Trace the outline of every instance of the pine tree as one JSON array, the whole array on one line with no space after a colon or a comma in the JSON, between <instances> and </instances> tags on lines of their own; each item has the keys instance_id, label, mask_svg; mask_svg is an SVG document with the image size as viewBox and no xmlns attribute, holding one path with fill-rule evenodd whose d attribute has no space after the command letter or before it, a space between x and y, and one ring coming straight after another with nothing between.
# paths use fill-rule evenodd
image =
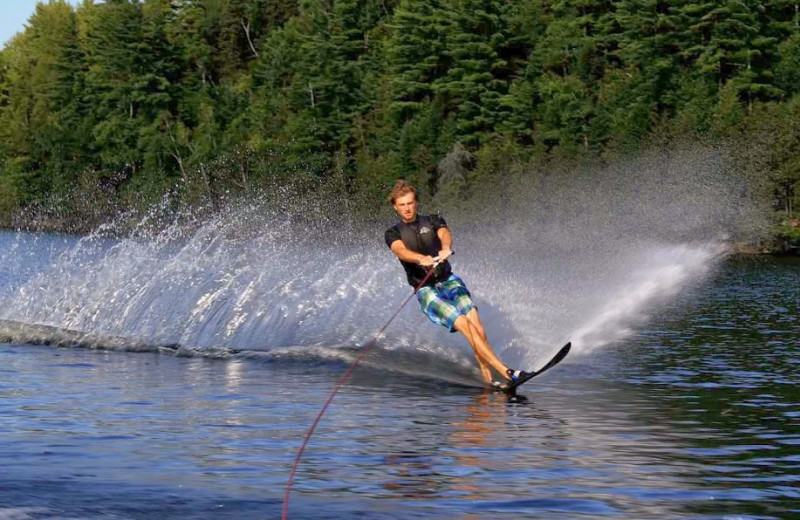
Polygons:
<instances>
[{"instance_id":1,"label":"pine tree","mask_svg":"<svg viewBox=\"0 0 800 520\"><path fill-rule=\"evenodd\" d=\"M174 121L176 105L173 83L178 77L175 48L168 38L167 28L174 14L169 0L152 0L142 3L136 1L110 0L104 4L95 5L86 10L84 45L88 63L87 86L84 101L91 109L92 136L101 161L100 168L106 173L108 182L118 185L130 179L146 165L148 173L180 174L180 161L171 161L174 153L169 136L170 130L164 124L165 120Z\"/></svg>"},{"instance_id":2,"label":"pine tree","mask_svg":"<svg viewBox=\"0 0 800 520\"><path fill-rule=\"evenodd\" d=\"M442 17L435 15L445 8L442 0L403 0L395 11L392 23L392 36L389 46L389 74L392 79L392 109L396 118L395 123L396 127L401 127L422 109L422 104L432 102L434 95L433 83L443 75L447 67L445 52L445 28L442 24Z\"/></svg>"},{"instance_id":3,"label":"pine tree","mask_svg":"<svg viewBox=\"0 0 800 520\"><path fill-rule=\"evenodd\" d=\"M614 54L621 60L622 68L630 69L632 78L638 78L639 84L637 90L642 104L654 107L657 116L673 116L680 102L677 96L685 70L685 52L693 37L690 32L689 19L681 8L686 2L682 0L673 1L653 0L642 2L624 0L617 5L616 16L620 29L618 48Z\"/></svg>"},{"instance_id":4,"label":"pine tree","mask_svg":"<svg viewBox=\"0 0 800 520\"><path fill-rule=\"evenodd\" d=\"M466 144L476 145L483 138L488 139L507 113L501 102L509 88L509 63L501 57L502 50L507 44L509 35L506 3L494 0L463 0L454 2L450 12L441 12L449 22L446 26L444 56L448 59L449 65L444 75L434 82L435 93L457 121L457 135Z\"/></svg>"},{"instance_id":5,"label":"pine tree","mask_svg":"<svg viewBox=\"0 0 800 520\"><path fill-rule=\"evenodd\" d=\"M498 124L498 132L508 134L528 146L534 143L534 125L537 101L536 83L542 74L541 65L533 57L533 51L544 37L548 25L552 19L548 8L542 0L537 1L512 3L507 17L509 30L509 37L503 52L509 67L510 84L507 94L501 96L500 102L507 114Z\"/></svg>"},{"instance_id":6,"label":"pine tree","mask_svg":"<svg viewBox=\"0 0 800 520\"><path fill-rule=\"evenodd\" d=\"M776 86L789 95L794 95L800 93L800 30L779 44L777 52L777 63L775 67L775 82Z\"/></svg>"},{"instance_id":7,"label":"pine tree","mask_svg":"<svg viewBox=\"0 0 800 520\"><path fill-rule=\"evenodd\" d=\"M63 1L52 1L46 4L40 3L29 20L25 31L13 39L3 52L7 67L5 77L6 100L0 109L0 123L2 139L6 144L8 172L17 172L15 182L20 182L17 192L23 195L23 200L35 202L42 201L54 187L61 189L70 184L74 167L71 163L81 138L75 125L74 98L79 82L79 54L77 50L75 18L71 6Z\"/></svg>"},{"instance_id":8,"label":"pine tree","mask_svg":"<svg viewBox=\"0 0 800 520\"><path fill-rule=\"evenodd\" d=\"M585 149L597 145L590 140L592 121L596 115L596 100L599 83L606 70L606 33L610 24L607 18L611 9L608 2L591 0L570 1L561 0L548 7L553 19L547 26L542 39L533 51L531 59L543 72L535 81L538 138L548 146L581 147Z\"/></svg>"},{"instance_id":9,"label":"pine tree","mask_svg":"<svg viewBox=\"0 0 800 520\"><path fill-rule=\"evenodd\" d=\"M255 123L266 138L262 146L281 149L292 160L318 170L332 168L332 162L318 161L318 157L349 157L364 139L356 136L355 122L372 108L377 90L370 78L379 77L381 63L370 56L375 46L369 40L372 25L386 19L391 13L377 9L375 1L339 0L330 4L316 1L301 2L299 15L269 36L254 72L256 102Z\"/></svg>"},{"instance_id":10,"label":"pine tree","mask_svg":"<svg viewBox=\"0 0 800 520\"><path fill-rule=\"evenodd\" d=\"M728 0L715 4L694 5L683 9L693 15L692 31L699 35L699 42L686 50L687 54L694 56L695 70L706 77L716 82L720 90L727 81L733 81L733 87L750 107L756 98L767 99L779 97L781 92L771 85L771 74L769 70L770 56L774 53L777 43L776 37L762 35L756 7L738 0Z\"/></svg>"}]
</instances>

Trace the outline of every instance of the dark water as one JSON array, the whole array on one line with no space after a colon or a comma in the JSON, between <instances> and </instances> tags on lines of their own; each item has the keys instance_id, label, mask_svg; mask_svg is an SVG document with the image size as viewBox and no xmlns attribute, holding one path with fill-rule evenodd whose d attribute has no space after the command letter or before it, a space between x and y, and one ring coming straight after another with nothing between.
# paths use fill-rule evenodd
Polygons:
<instances>
[{"instance_id":1,"label":"dark water","mask_svg":"<svg viewBox=\"0 0 800 520\"><path fill-rule=\"evenodd\" d=\"M589 351L573 353L560 367L525 386L526 401L514 403L474 387L390 371L359 369L340 392L317 430L299 467L290 502L290 519L490 518L783 519L800 518L800 263L788 260L727 260L702 283L685 288L667 303L652 309L649 318L626 338ZM110 351L12 343L0 344L0 432L0 519L278 519L289 470L299 443L346 364L324 357L266 358L236 355L215 359L170 353Z\"/></svg>"}]
</instances>

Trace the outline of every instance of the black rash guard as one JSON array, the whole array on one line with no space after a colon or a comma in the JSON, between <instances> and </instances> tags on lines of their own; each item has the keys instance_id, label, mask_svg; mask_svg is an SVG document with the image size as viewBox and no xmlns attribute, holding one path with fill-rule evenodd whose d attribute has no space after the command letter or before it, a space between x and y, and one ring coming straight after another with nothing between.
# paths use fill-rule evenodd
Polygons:
<instances>
[{"instance_id":1,"label":"black rash guard","mask_svg":"<svg viewBox=\"0 0 800 520\"><path fill-rule=\"evenodd\" d=\"M440 228L447 228L444 218L437 215L418 215L417 219L411 223L399 222L385 232L385 240L390 249L392 243L397 240L401 240L407 248L415 252L433 257L437 256L442 247L437 233ZM400 261L406 272L408 281L411 286L416 288L426 276L429 268L415 263ZM447 260L438 265L434 272L427 280L425 285L433 285L447 279L451 273L451 266Z\"/></svg>"}]
</instances>

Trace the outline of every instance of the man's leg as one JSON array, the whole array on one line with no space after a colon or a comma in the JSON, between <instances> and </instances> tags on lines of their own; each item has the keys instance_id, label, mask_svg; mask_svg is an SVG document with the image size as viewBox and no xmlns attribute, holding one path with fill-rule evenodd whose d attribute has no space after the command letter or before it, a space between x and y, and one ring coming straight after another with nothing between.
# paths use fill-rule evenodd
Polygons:
<instances>
[{"instance_id":1,"label":"man's leg","mask_svg":"<svg viewBox=\"0 0 800 520\"><path fill-rule=\"evenodd\" d=\"M466 315L470 322L474 327L483 339L488 343L488 339L485 330L479 317L478 311L476 307L472 307Z\"/></svg>"},{"instance_id":2,"label":"man's leg","mask_svg":"<svg viewBox=\"0 0 800 520\"><path fill-rule=\"evenodd\" d=\"M477 312L477 308L473 307L467 314L466 316L472 326L470 330L474 331L481 338L488 343L488 339ZM485 382L491 382L492 378L491 369L488 363L486 362L475 352L475 356L481 373Z\"/></svg>"},{"instance_id":3,"label":"man's leg","mask_svg":"<svg viewBox=\"0 0 800 520\"><path fill-rule=\"evenodd\" d=\"M487 383L491 383L493 379L491 369L489 365L485 362L478 356L477 352L475 352L475 357L483 380Z\"/></svg>"},{"instance_id":4,"label":"man's leg","mask_svg":"<svg viewBox=\"0 0 800 520\"><path fill-rule=\"evenodd\" d=\"M492 383L491 367L495 369L503 378L508 378L506 371L507 367L498 359L488 341L483 327L466 288L459 279L457 284L451 284L450 294L446 297L431 286L422 287L417 293L417 297L420 303L422 311L434 322L460 332L464 335L472 347L478 363L480 373L486 383ZM451 299L457 300L457 307Z\"/></svg>"},{"instance_id":5,"label":"man's leg","mask_svg":"<svg viewBox=\"0 0 800 520\"><path fill-rule=\"evenodd\" d=\"M462 315L457 318L454 323L454 328L465 336L473 349L478 360L480 370L485 382L491 383L492 379L489 367L494 368L502 377L507 378L506 371L507 367L496 355L487 340L483 328L475 325L468 317L475 310L473 309L467 316Z\"/></svg>"}]
</instances>

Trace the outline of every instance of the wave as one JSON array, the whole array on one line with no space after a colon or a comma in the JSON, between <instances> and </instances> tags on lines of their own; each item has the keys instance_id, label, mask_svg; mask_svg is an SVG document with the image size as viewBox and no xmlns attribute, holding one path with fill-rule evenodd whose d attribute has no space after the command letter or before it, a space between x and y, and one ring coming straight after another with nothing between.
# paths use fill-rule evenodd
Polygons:
<instances>
[{"instance_id":1,"label":"wave","mask_svg":"<svg viewBox=\"0 0 800 520\"><path fill-rule=\"evenodd\" d=\"M360 347L322 345L276 348L266 351L262 350L232 349L227 347L197 348L175 344L157 344L134 338L91 333L45 325L24 323L0 319L0 343L4 343L51 346L61 348L80 348L98 350L160 354L182 357L197 357L213 359L248 359L276 363L292 363L334 365L348 365L354 361L360 352ZM443 352L434 353L402 349L393 349L377 344L361 362L360 366L382 372L391 372L433 380L450 382L466 386L481 386L474 366L468 358Z\"/></svg>"}]
</instances>

